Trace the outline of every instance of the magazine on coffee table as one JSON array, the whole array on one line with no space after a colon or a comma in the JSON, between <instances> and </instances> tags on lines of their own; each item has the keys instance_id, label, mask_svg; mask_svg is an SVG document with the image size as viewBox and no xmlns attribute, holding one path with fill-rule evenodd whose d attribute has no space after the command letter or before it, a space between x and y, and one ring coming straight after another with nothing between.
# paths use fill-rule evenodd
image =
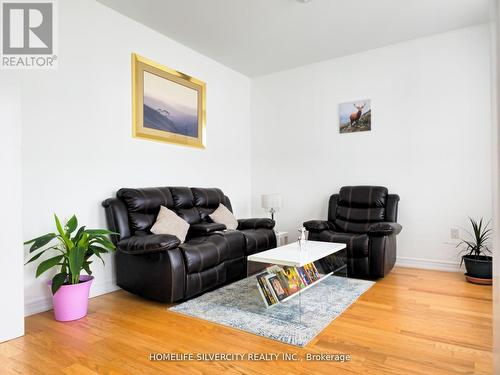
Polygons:
<instances>
[{"instance_id":1,"label":"magazine on coffee table","mask_svg":"<svg viewBox=\"0 0 500 375\"><path fill-rule=\"evenodd\" d=\"M321 275L318 271L313 262L302 267L297 267L273 265L255 275L259 291L267 308L287 299L314 284L327 275Z\"/></svg>"}]
</instances>

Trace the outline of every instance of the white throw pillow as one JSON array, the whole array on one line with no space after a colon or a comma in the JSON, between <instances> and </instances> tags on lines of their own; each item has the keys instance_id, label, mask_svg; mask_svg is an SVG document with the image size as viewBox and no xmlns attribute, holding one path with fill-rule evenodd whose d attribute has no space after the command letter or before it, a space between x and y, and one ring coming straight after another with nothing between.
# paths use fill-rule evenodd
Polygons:
<instances>
[{"instance_id":1,"label":"white throw pillow","mask_svg":"<svg viewBox=\"0 0 500 375\"><path fill-rule=\"evenodd\" d=\"M213 222L225 225L227 229L236 229L238 226L238 222L236 218L234 216L231 211L222 204L219 204L218 208L211 214L209 216L212 220Z\"/></svg>"},{"instance_id":2,"label":"white throw pillow","mask_svg":"<svg viewBox=\"0 0 500 375\"><path fill-rule=\"evenodd\" d=\"M155 234L167 234L176 236L183 243L185 239L190 226L190 224L177 215L175 212L161 205L156 221L152 227L150 231Z\"/></svg>"}]
</instances>

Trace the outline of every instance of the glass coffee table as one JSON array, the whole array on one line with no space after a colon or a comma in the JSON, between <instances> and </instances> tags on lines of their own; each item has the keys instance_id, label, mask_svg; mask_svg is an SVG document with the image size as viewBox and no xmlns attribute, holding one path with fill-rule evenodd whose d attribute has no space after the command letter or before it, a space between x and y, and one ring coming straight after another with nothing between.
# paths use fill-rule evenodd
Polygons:
<instances>
[{"instance_id":1,"label":"glass coffee table","mask_svg":"<svg viewBox=\"0 0 500 375\"><path fill-rule=\"evenodd\" d=\"M327 279L334 277L336 287L348 286L349 280L347 276L346 245L341 243L314 241L306 241L301 247L297 242L248 256L247 261L247 275L256 289L258 289L261 299L260 303L268 309L268 313L276 319L292 320L298 323L302 322L303 316L311 316L307 312L312 309L321 309L321 304L334 303L335 295L326 284L333 282ZM328 281L322 288L317 287L326 281Z\"/></svg>"}]
</instances>

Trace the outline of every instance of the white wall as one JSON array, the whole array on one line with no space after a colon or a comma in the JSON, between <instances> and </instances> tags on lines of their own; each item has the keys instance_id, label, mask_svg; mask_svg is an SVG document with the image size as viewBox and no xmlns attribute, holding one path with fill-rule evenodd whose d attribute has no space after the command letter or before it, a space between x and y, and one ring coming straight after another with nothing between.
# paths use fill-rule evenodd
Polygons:
<instances>
[{"instance_id":1,"label":"white wall","mask_svg":"<svg viewBox=\"0 0 500 375\"><path fill-rule=\"evenodd\" d=\"M0 326L0 342L20 336L24 333L23 264L22 229L22 181L21 168L22 164L21 145L22 128L21 123L21 104L18 83L12 75L8 75L4 72L0 72L0 126L1 130L0 145L0 160L2 180L0 187L0 195L3 199L2 206L3 213L0 217L0 226L4 234L0 237L0 264L2 268L0 275L0 295L2 299Z\"/></svg>"},{"instance_id":2,"label":"white wall","mask_svg":"<svg viewBox=\"0 0 500 375\"><path fill-rule=\"evenodd\" d=\"M283 207L277 218L279 227L290 232L293 240L302 221L310 219L326 219L328 197L344 185L362 184L385 185L391 192L400 194L399 222L404 226L398 240L398 254L400 264L447 269L456 269L456 248L450 243L450 226L467 226L467 216L491 218L491 138L489 33L487 25L450 32L369 51L259 78L252 81L252 181L253 215L262 214L259 197L262 193L279 192L283 194ZM365 98L372 99L372 132L338 134L338 103Z\"/></svg>"},{"instance_id":3,"label":"white wall","mask_svg":"<svg viewBox=\"0 0 500 375\"><path fill-rule=\"evenodd\" d=\"M250 176L249 107L250 84L249 79L135 22L92 0L59 1L59 68L53 71L30 71L23 74L22 90L23 122L23 158L24 238L27 239L53 230L52 213L68 218L75 212L81 222L91 227L105 227L104 211L100 204L102 200L113 195L118 188L179 185L184 186L219 187L231 198L236 215L243 218L250 214ZM133 51L155 61L205 81L207 85L207 149L202 150L131 138L131 55ZM25 268L25 299L28 314L48 308L51 296L43 282L50 276L34 279L35 266ZM95 281L92 290L94 295L115 289L113 263L109 258L105 269L98 261L94 262Z\"/></svg>"}]
</instances>

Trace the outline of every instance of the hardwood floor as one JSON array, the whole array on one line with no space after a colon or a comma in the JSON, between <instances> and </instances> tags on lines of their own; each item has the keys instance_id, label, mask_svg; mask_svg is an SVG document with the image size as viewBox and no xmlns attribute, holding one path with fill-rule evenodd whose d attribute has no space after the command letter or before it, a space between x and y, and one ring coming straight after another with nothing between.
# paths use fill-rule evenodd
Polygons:
<instances>
[{"instance_id":1,"label":"hardwood floor","mask_svg":"<svg viewBox=\"0 0 500 375\"><path fill-rule=\"evenodd\" d=\"M403 268L396 268L389 276L378 282L342 315L333 322L303 350L236 330L169 312L164 304L148 302L123 291L116 292L91 299L88 316L80 321L65 323L54 322L51 311L26 318L26 333L24 337L0 344L0 374L163 374L167 373L186 374L396 374L492 374L492 286L480 286L466 283L462 274ZM332 362L284 361L260 362L251 361L203 362L179 362L149 361L150 353L173 353L294 353L303 359L309 353L344 353L352 355L352 360L344 363Z\"/></svg>"}]
</instances>

